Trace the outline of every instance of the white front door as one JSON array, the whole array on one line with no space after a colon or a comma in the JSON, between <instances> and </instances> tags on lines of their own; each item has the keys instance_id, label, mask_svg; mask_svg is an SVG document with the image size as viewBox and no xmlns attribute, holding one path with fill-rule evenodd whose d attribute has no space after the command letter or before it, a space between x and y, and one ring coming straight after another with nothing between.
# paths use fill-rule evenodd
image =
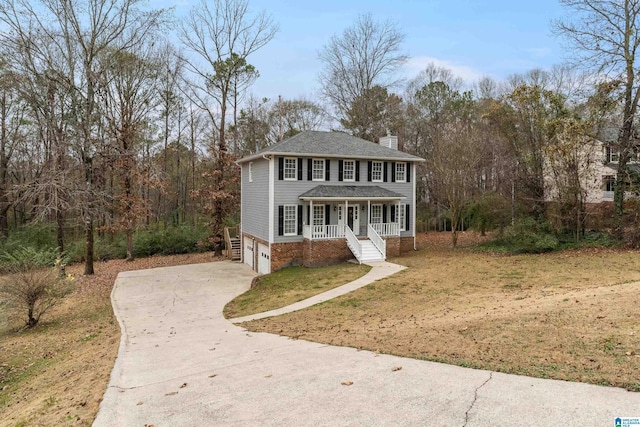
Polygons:
<instances>
[{"instance_id":1,"label":"white front door","mask_svg":"<svg viewBox=\"0 0 640 427\"><path fill-rule=\"evenodd\" d=\"M360 220L359 222L360 207L358 204L350 205L338 205L338 225L348 225L354 233L354 234L359 235L360 233Z\"/></svg>"}]
</instances>

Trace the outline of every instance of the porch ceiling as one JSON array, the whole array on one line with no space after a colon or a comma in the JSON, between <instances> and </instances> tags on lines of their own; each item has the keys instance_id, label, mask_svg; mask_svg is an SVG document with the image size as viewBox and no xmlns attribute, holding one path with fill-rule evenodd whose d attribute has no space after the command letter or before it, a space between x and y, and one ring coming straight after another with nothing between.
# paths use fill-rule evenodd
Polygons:
<instances>
[{"instance_id":1,"label":"porch ceiling","mask_svg":"<svg viewBox=\"0 0 640 427\"><path fill-rule=\"evenodd\" d=\"M407 198L403 195L378 186L367 186L337 185L333 186L327 185L320 185L300 195L299 198L304 201L317 200L327 201L328 200L351 200L355 201L368 200L386 200L391 201L405 199Z\"/></svg>"}]
</instances>

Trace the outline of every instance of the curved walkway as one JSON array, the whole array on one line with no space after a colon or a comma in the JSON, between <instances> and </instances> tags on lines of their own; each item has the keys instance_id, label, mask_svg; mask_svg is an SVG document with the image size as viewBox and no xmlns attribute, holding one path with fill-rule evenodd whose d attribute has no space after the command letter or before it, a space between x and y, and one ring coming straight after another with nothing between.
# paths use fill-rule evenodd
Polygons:
<instances>
[{"instance_id":1,"label":"curved walkway","mask_svg":"<svg viewBox=\"0 0 640 427\"><path fill-rule=\"evenodd\" d=\"M252 320L257 320L280 315L300 310L335 298L353 291L381 279L385 278L405 269L407 267L396 264L383 261L377 262L366 263L373 268L363 276L351 282L306 299L281 308L246 316L229 319L232 323L240 323Z\"/></svg>"},{"instance_id":2,"label":"curved walkway","mask_svg":"<svg viewBox=\"0 0 640 427\"><path fill-rule=\"evenodd\" d=\"M392 425L397 426L485 426L508 425L547 426L552 425L575 426L613 425L615 416L640 416L640 395L620 389L494 373L320 344L262 333L251 333L225 319L221 314L225 303L249 288L254 273L244 265L228 262L213 263L121 273L117 278L112 297L115 312L122 329L121 347L94 426L346 426Z\"/></svg>"}]
</instances>

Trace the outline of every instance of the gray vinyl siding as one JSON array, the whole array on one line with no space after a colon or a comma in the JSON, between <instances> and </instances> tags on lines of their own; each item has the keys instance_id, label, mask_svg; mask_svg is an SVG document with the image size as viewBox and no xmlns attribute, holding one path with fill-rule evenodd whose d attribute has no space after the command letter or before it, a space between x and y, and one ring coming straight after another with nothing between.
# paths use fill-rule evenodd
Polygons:
<instances>
[{"instance_id":1,"label":"gray vinyl siding","mask_svg":"<svg viewBox=\"0 0 640 427\"><path fill-rule=\"evenodd\" d=\"M249 181L249 163L242 163L241 205L242 207L241 218L242 231L267 241L269 240L269 218L268 214L269 202L269 162L264 159L257 159L252 162L252 168L253 182Z\"/></svg>"},{"instance_id":2,"label":"gray vinyl siding","mask_svg":"<svg viewBox=\"0 0 640 427\"><path fill-rule=\"evenodd\" d=\"M278 207L286 204L303 205L303 224L308 224L307 212L306 203L299 199L300 195L319 185L336 185L379 186L403 195L407 198L399 202L410 205L410 215L413 215L413 181L415 177L412 170L411 182L399 183L391 182L391 169L389 165L389 182L368 182L368 162L360 159L360 181L339 182L339 159L330 159L330 181L307 181L307 171L308 165L307 158L303 158L303 172L301 181L291 181L279 180L278 157L275 157L274 170L274 220L274 243L292 242L301 241L304 236L278 236ZM368 218L367 201L352 202L364 207L360 212L360 235L366 235ZM333 208L340 202L316 202L322 204L331 203L329 224L338 224L337 213ZM415 218L410 217L410 229L401 232L401 236L413 236L412 228L415 223ZM387 221L390 222L390 208L387 207ZM392 204L391 202L371 202L375 203ZM407 162L407 168L411 168L411 163ZM350 160L346 156L343 160Z\"/></svg>"}]
</instances>

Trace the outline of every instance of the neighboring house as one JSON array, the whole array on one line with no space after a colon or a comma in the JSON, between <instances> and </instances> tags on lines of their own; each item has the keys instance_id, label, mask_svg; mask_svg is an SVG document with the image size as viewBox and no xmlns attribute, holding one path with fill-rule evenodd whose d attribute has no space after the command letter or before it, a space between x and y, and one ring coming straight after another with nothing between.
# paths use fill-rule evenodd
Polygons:
<instances>
[{"instance_id":1,"label":"neighboring house","mask_svg":"<svg viewBox=\"0 0 640 427\"><path fill-rule=\"evenodd\" d=\"M241 232L243 261L260 273L265 274L290 265L318 266L355 258L360 262L383 260L415 248L416 164L424 159L397 150L397 136L382 137L379 145L343 133L307 131L238 161L242 171L241 188Z\"/></svg>"},{"instance_id":2,"label":"neighboring house","mask_svg":"<svg viewBox=\"0 0 640 427\"><path fill-rule=\"evenodd\" d=\"M596 145L597 149L594 156L595 164L595 178L592 185L587 187L587 203L613 202L614 188L616 180L619 157L619 152L613 147L617 138L618 130L614 128L606 128L600 135L602 141L596 141ZM636 196L640 182L640 140L627 165L626 169L627 173L624 179L628 189L625 193L625 197Z\"/></svg>"}]
</instances>

